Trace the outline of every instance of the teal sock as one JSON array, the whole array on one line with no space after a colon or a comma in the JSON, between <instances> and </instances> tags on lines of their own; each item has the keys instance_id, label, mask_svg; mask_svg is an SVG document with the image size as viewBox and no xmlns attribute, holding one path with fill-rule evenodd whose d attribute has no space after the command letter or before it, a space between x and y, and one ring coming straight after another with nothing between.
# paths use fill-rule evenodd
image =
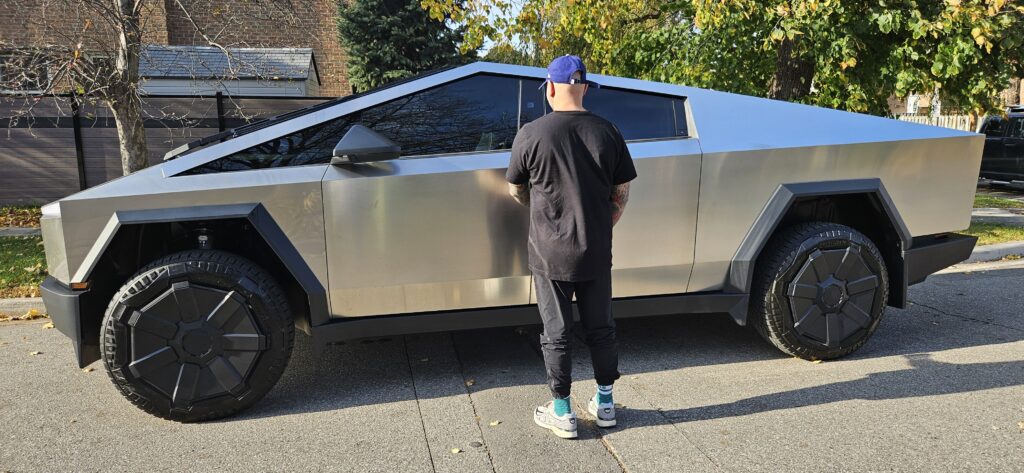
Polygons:
<instances>
[{"instance_id":1,"label":"teal sock","mask_svg":"<svg viewBox=\"0 0 1024 473\"><path fill-rule=\"evenodd\" d=\"M597 402L600 404L608 404L613 403L612 389L612 385L598 385L597 392Z\"/></svg>"},{"instance_id":2,"label":"teal sock","mask_svg":"<svg viewBox=\"0 0 1024 473\"><path fill-rule=\"evenodd\" d=\"M560 417L565 415L571 412L570 402L568 397L564 398L554 398L553 402L553 406L555 415Z\"/></svg>"}]
</instances>

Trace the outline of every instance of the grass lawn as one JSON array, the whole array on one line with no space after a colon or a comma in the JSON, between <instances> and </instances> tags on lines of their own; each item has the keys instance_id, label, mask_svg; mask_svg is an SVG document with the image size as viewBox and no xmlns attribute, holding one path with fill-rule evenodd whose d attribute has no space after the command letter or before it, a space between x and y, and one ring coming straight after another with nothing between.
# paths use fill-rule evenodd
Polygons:
<instances>
[{"instance_id":1,"label":"grass lawn","mask_svg":"<svg viewBox=\"0 0 1024 473\"><path fill-rule=\"evenodd\" d=\"M36 297L40 296L38 286L47 275L45 257L41 237L0 237L0 298L29 297Z\"/></svg>"},{"instance_id":2,"label":"grass lawn","mask_svg":"<svg viewBox=\"0 0 1024 473\"><path fill-rule=\"evenodd\" d=\"M979 237L978 245L983 245L1013 241L1024 241L1024 227L986 223L972 223L969 228L965 233L969 235L973 235Z\"/></svg>"},{"instance_id":3,"label":"grass lawn","mask_svg":"<svg viewBox=\"0 0 1024 473\"><path fill-rule=\"evenodd\" d=\"M10 206L0 207L0 227L39 227L39 223L41 212L39 206L29 206Z\"/></svg>"},{"instance_id":4,"label":"grass lawn","mask_svg":"<svg viewBox=\"0 0 1024 473\"><path fill-rule=\"evenodd\" d=\"M1024 209L1024 202L982 194L976 194L974 204L974 208L1019 208Z\"/></svg>"}]
</instances>

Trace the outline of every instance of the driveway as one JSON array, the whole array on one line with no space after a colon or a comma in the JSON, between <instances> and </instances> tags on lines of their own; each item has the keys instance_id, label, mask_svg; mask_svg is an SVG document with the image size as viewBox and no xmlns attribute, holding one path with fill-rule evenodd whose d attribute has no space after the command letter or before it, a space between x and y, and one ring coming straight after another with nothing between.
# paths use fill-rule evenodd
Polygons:
<instances>
[{"instance_id":1,"label":"driveway","mask_svg":"<svg viewBox=\"0 0 1024 473\"><path fill-rule=\"evenodd\" d=\"M620 428L598 429L584 416L579 441L560 440L532 424L531 408L547 399L536 326L433 334L335 344L317 360L305 338L299 335L293 361L277 387L254 408L235 418L200 424L178 424L149 417L121 398L98 363L88 373L75 368L71 346L57 331L44 329L42 322L0 324L0 471L435 471L498 472L598 471L987 471L1024 471L1024 356L1024 263L1013 262L955 268L911 289L909 310L890 309L873 339L856 354L840 361L813 363L786 357L724 316L673 316L620 321L622 379L616 385L616 401L622 404ZM577 343L577 411L594 390L585 348Z\"/></svg>"}]
</instances>

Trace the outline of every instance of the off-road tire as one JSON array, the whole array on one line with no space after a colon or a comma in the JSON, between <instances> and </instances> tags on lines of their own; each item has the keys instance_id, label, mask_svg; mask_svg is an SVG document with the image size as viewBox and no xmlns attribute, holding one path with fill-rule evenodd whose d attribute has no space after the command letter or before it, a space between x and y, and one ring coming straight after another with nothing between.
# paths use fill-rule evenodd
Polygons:
<instances>
[{"instance_id":1,"label":"off-road tire","mask_svg":"<svg viewBox=\"0 0 1024 473\"><path fill-rule=\"evenodd\" d=\"M751 323L762 337L787 354L809 360L833 359L852 353L864 345L876 329L884 313L888 294L888 277L884 260L875 244L866 236L851 227L829 222L808 222L779 230L768 242L756 264L752 287L750 314Z\"/></svg>"},{"instance_id":2,"label":"off-road tire","mask_svg":"<svg viewBox=\"0 0 1024 473\"><path fill-rule=\"evenodd\" d=\"M291 311L281 287L267 272L249 260L227 252L207 250L194 250L172 254L154 261L136 273L113 297L104 316L100 347L105 368L112 381L129 401L152 415L181 422L201 421L230 416L251 406L265 395L279 379L289 361L294 341L294 325Z\"/></svg>"}]
</instances>

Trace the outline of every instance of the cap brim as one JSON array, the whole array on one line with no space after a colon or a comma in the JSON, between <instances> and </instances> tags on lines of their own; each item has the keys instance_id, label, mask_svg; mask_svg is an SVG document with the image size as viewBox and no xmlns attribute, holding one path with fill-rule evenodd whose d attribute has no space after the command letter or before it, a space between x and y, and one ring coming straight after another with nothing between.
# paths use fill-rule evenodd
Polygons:
<instances>
[{"instance_id":1,"label":"cap brim","mask_svg":"<svg viewBox=\"0 0 1024 473\"><path fill-rule=\"evenodd\" d=\"M600 84L590 80L587 80L583 82L582 83L594 88L601 88ZM538 87L537 90L544 88L549 81L549 80L545 79Z\"/></svg>"}]
</instances>

